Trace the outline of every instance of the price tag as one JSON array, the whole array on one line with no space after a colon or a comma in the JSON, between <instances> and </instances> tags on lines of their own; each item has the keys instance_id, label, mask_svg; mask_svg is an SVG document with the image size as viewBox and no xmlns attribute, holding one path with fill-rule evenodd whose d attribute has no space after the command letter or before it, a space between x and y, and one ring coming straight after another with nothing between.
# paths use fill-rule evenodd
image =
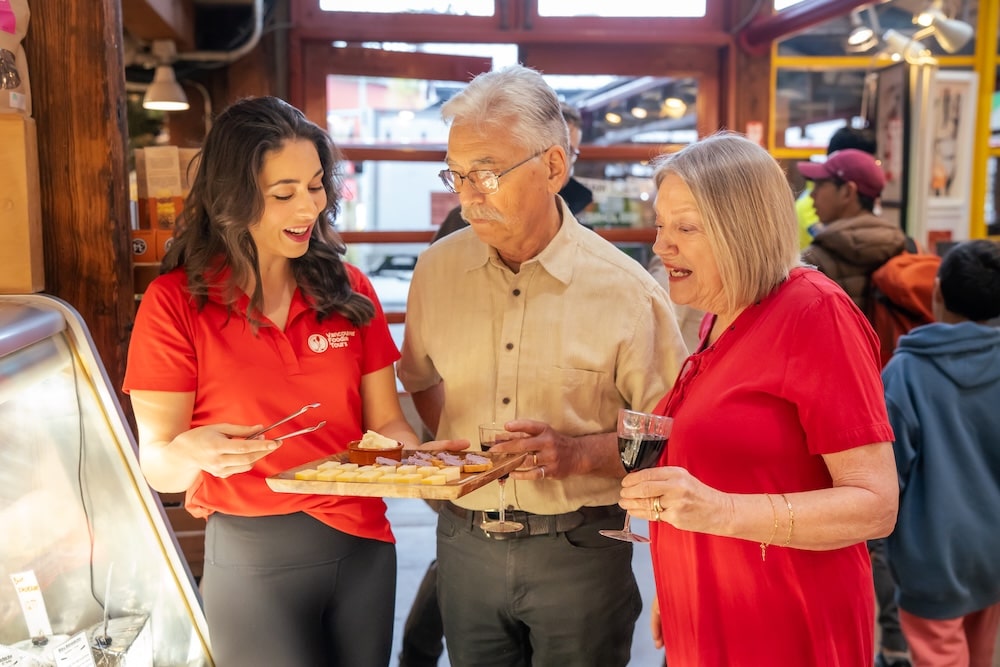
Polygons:
<instances>
[{"instance_id":1,"label":"price tag","mask_svg":"<svg viewBox=\"0 0 1000 667\"><path fill-rule=\"evenodd\" d=\"M72 637L68 640L55 648L54 653L55 663L56 667L96 667L91 649L88 642L85 632L80 632Z\"/></svg>"},{"instance_id":2,"label":"price tag","mask_svg":"<svg viewBox=\"0 0 1000 667\"><path fill-rule=\"evenodd\" d=\"M52 635L52 630L45 606L44 600L35 574L33 570L16 573L12 573L10 577L15 587L28 629L30 637L34 638Z\"/></svg>"},{"instance_id":3,"label":"price tag","mask_svg":"<svg viewBox=\"0 0 1000 667\"><path fill-rule=\"evenodd\" d=\"M17 667L21 662L19 658L9 649L1 645L0 646L0 667Z\"/></svg>"}]
</instances>

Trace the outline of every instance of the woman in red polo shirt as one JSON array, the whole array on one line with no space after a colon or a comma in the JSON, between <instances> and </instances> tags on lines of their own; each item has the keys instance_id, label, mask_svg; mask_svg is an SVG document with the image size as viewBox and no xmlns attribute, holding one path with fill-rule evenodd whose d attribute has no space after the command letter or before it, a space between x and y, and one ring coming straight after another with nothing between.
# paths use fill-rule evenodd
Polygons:
<instances>
[{"instance_id":1,"label":"woman in red polo shirt","mask_svg":"<svg viewBox=\"0 0 1000 667\"><path fill-rule=\"evenodd\" d=\"M381 498L274 493L264 482L268 476L339 451L369 428L412 447L420 444L400 409L392 368L399 355L370 282L359 270L341 260L346 249L332 225L339 206L338 154L327 134L296 109L275 97L241 100L221 114L208 134L176 237L157 278L143 296L131 340L124 389L130 394L138 426L142 469L151 487L164 492L186 491L186 507L196 517L207 517L205 568L201 584L214 657L217 665L387 665L390 659L396 567L394 542ZM245 439L261 427L312 403L319 404L261 439ZM282 444L280 435L322 422L325 427Z\"/></svg>"}]
</instances>

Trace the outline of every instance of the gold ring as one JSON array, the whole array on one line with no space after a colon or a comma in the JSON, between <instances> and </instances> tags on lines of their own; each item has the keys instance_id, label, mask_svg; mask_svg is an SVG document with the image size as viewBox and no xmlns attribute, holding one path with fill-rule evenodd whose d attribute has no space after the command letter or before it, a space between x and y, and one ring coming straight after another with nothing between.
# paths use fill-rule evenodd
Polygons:
<instances>
[{"instance_id":1,"label":"gold ring","mask_svg":"<svg viewBox=\"0 0 1000 667\"><path fill-rule=\"evenodd\" d=\"M660 498L659 496L653 499L653 517L654 521L660 521L660 514L664 509L660 503Z\"/></svg>"},{"instance_id":2,"label":"gold ring","mask_svg":"<svg viewBox=\"0 0 1000 667\"><path fill-rule=\"evenodd\" d=\"M545 480L546 475L545 466L541 466L537 468L540 470L541 476L541 480Z\"/></svg>"}]
</instances>

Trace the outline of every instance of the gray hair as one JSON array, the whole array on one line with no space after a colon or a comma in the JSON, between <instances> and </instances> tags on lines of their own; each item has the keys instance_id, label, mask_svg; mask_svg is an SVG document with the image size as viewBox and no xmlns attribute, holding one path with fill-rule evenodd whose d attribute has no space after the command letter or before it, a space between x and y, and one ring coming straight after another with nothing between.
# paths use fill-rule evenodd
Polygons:
<instances>
[{"instance_id":1,"label":"gray hair","mask_svg":"<svg viewBox=\"0 0 1000 667\"><path fill-rule=\"evenodd\" d=\"M568 130L557 95L537 71L520 65L513 65L476 76L465 89L442 105L442 119L451 124L471 125L483 131L495 131L500 136L509 136L513 142L535 152L541 152L554 145L559 145L569 154Z\"/></svg>"},{"instance_id":2,"label":"gray hair","mask_svg":"<svg viewBox=\"0 0 1000 667\"><path fill-rule=\"evenodd\" d=\"M801 265L793 194L781 167L763 148L742 136L727 132L721 132L698 141L673 154L658 159L654 176L657 189L667 175L674 174L681 178L691 191L706 228L707 237L718 265L727 304L731 308L745 307L762 299L787 278L791 269Z\"/></svg>"}]
</instances>

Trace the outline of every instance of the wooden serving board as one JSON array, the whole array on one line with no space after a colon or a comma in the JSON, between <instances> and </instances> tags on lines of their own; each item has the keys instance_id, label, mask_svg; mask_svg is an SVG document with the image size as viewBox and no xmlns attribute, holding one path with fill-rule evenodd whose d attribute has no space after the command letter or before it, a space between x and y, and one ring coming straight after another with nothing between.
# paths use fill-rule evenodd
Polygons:
<instances>
[{"instance_id":1,"label":"wooden serving board","mask_svg":"<svg viewBox=\"0 0 1000 667\"><path fill-rule=\"evenodd\" d=\"M322 458L285 471L266 480L271 489L278 492L354 496L414 498L450 500L460 497L495 480L517 468L528 454L524 453L497 453L477 451L473 453L493 459L493 465L489 470L477 473L462 473L461 477L443 485L403 484L372 482L348 482L295 479L295 472L315 468L327 461L348 462L348 456L346 452ZM402 454L404 459L414 451L405 449Z\"/></svg>"}]
</instances>

